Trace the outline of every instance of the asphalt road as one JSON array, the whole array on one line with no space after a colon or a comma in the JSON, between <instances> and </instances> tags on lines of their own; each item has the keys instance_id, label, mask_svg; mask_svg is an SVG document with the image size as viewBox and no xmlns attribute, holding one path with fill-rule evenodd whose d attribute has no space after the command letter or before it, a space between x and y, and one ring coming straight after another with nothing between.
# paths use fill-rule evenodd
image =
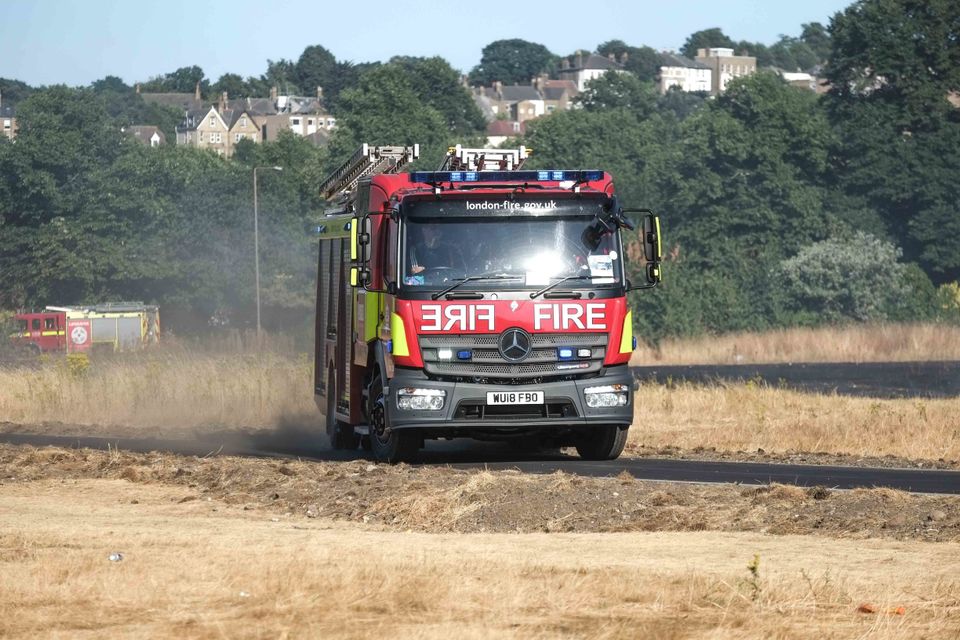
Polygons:
<instances>
[{"instance_id":1,"label":"asphalt road","mask_svg":"<svg viewBox=\"0 0 960 640\"><path fill-rule=\"evenodd\" d=\"M924 362L861 363L798 363L776 364L640 366L630 368L637 380L665 384L682 381L709 384L721 381L728 382L761 381L769 386L790 388L810 392L885 398L929 397L960 397L960 361L928 361Z\"/></svg>"},{"instance_id":2,"label":"asphalt road","mask_svg":"<svg viewBox=\"0 0 960 640\"><path fill-rule=\"evenodd\" d=\"M456 440L449 442L428 442L418 464L445 465L459 469L513 469L526 473L547 474L562 471L566 473L597 477L615 476L625 471L642 480L705 483L728 483L760 485L774 482L802 486L821 486L840 489L884 487L919 493L960 494L960 471L779 464L722 462L652 458L622 458L612 461L590 462L563 455L520 455L503 444ZM370 459L363 451L334 451L292 441L286 442L226 433L221 439L187 440L135 438L78 437L6 433L0 435L0 442L18 445L76 447L99 449L111 448L139 452L163 451L194 456L230 455L261 457L297 458L321 461L344 461Z\"/></svg>"}]
</instances>

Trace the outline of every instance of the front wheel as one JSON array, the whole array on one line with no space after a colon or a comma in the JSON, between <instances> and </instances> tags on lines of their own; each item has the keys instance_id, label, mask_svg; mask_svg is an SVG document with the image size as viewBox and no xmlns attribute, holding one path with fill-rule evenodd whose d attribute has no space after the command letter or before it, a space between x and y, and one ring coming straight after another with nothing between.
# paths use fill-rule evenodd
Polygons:
<instances>
[{"instance_id":1,"label":"front wheel","mask_svg":"<svg viewBox=\"0 0 960 640\"><path fill-rule=\"evenodd\" d=\"M629 427L620 427L612 425L605 425L591 428L576 439L576 449L581 458L588 460L612 460L618 458L625 446L627 439Z\"/></svg>"},{"instance_id":2,"label":"front wheel","mask_svg":"<svg viewBox=\"0 0 960 640\"><path fill-rule=\"evenodd\" d=\"M420 436L415 430L388 430L386 423L385 401L381 377L377 375L372 382L370 388L368 413L370 420L370 428L369 439L372 452L377 460L393 464L399 462L410 462L414 460L420 447Z\"/></svg>"}]
</instances>

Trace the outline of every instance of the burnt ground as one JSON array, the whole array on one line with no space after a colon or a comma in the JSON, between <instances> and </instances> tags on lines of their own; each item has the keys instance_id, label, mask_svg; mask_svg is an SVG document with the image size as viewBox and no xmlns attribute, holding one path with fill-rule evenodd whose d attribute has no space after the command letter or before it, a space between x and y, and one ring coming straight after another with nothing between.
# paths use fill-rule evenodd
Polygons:
<instances>
[{"instance_id":1,"label":"burnt ground","mask_svg":"<svg viewBox=\"0 0 960 640\"><path fill-rule=\"evenodd\" d=\"M960 542L960 496L918 495L887 489L832 490L824 487L708 485L639 481L626 474L611 478L591 478L567 474L531 475L516 471L461 470L443 466L378 465L365 460L325 462L230 456L201 457L168 453L81 449L0 444L0 485L28 483L39 480L124 479L136 485L163 484L185 487L193 491L185 500L211 500L267 513L274 518L318 518L360 523L389 530L436 532L613 532L636 531L738 531L825 536L843 538L889 538L901 540Z\"/></svg>"}]
</instances>

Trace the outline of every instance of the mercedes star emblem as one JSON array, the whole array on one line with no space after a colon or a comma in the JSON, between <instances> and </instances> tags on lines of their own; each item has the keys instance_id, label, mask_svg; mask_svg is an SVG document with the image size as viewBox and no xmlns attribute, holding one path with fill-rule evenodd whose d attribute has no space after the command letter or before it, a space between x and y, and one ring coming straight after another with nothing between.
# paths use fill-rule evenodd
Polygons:
<instances>
[{"instance_id":1,"label":"mercedes star emblem","mask_svg":"<svg viewBox=\"0 0 960 640\"><path fill-rule=\"evenodd\" d=\"M531 353L531 336L525 331L518 328L512 328L503 332L500 336L498 342L500 353L507 360L511 362L519 362L525 359Z\"/></svg>"}]
</instances>

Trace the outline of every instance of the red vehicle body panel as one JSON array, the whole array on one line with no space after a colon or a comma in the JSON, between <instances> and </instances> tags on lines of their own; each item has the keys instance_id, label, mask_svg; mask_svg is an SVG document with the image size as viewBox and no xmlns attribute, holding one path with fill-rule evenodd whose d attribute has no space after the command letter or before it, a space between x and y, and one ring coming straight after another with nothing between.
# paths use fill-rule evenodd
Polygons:
<instances>
[{"instance_id":1,"label":"red vehicle body panel","mask_svg":"<svg viewBox=\"0 0 960 640\"><path fill-rule=\"evenodd\" d=\"M28 313L16 314L15 318L21 325L18 332L14 334L14 341L20 344L34 344L41 352L62 351L66 346L66 315L61 312L39 312L37 313Z\"/></svg>"},{"instance_id":2,"label":"red vehicle body panel","mask_svg":"<svg viewBox=\"0 0 960 640\"><path fill-rule=\"evenodd\" d=\"M627 312L626 297L587 301L575 300L554 301L534 300L493 300L480 302L446 301L395 300L394 312L403 320L410 356L393 356L394 363L400 366L423 367L417 336L427 334L498 334L508 328L517 327L532 333L609 333L609 349L604 360L606 366L628 363L631 353L620 353L618 348L622 336L624 319Z\"/></svg>"}]
</instances>

